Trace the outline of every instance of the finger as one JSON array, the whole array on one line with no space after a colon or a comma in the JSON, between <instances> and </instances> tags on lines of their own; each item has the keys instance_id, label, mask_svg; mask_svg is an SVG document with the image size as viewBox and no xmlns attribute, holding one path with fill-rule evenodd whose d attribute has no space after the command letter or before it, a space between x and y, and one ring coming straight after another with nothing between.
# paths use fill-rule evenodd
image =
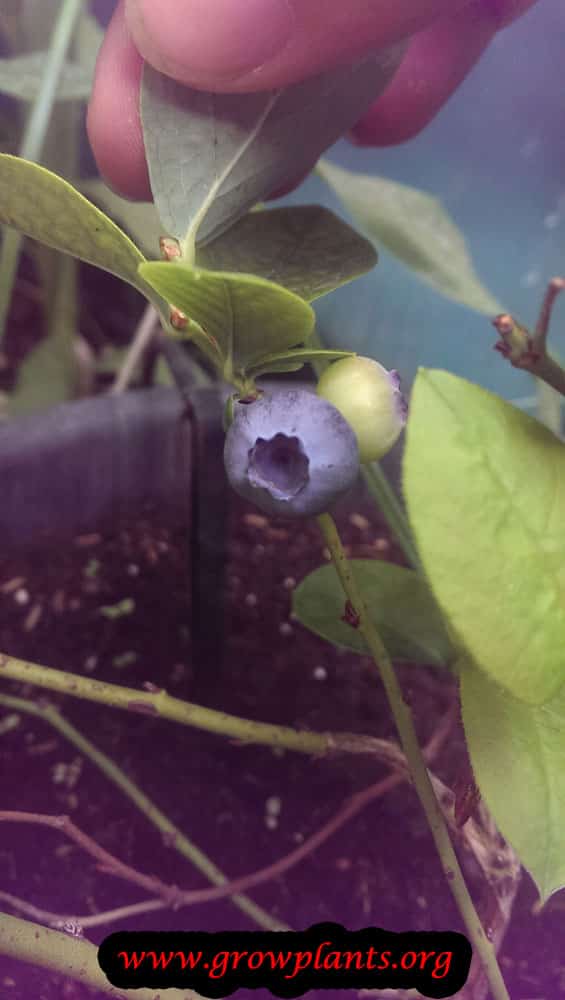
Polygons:
<instances>
[{"instance_id":1,"label":"finger","mask_svg":"<svg viewBox=\"0 0 565 1000\"><path fill-rule=\"evenodd\" d=\"M413 39L391 83L369 112L348 135L358 145L385 146L406 141L422 130L443 106L475 64L496 31L495 22L483 5L476 3L456 15L441 19Z\"/></svg>"},{"instance_id":2,"label":"finger","mask_svg":"<svg viewBox=\"0 0 565 1000\"><path fill-rule=\"evenodd\" d=\"M93 92L88 111L87 122L88 133L99 170L109 184L116 192L132 199L149 200L151 196L139 111L139 94L143 61L132 41L126 26L123 0L120 1L106 33L97 64Z\"/></svg>"},{"instance_id":3,"label":"finger","mask_svg":"<svg viewBox=\"0 0 565 1000\"><path fill-rule=\"evenodd\" d=\"M491 12L497 23L497 27L500 28L507 26L537 3L537 0L484 0L485 4L490 7Z\"/></svg>"},{"instance_id":4,"label":"finger","mask_svg":"<svg viewBox=\"0 0 565 1000\"><path fill-rule=\"evenodd\" d=\"M409 36L445 13L464 7L468 0L346 0L261 0L146 0L126 0L126 14L130 31L141 53L155 67L183 82L201 89L228 92L264 90L287 85Z\"/></svg>"},{"instance_id":5,"label":"finger","mask_svg":"<svg viewBox=\"0 0 565 1000\"><path fill-rule=\"evenodd\" d=\"M116 10L107 32L98 61L92 98L88 109L87 124L89 137L99 170L113 190L127 198L148 200L152 197L146 163L139 111L139 91L142 68L142 59L132 41L125 22L123 1ZM299 185L310 172L306 171L269 195L267 200L280 198Z\"/></svg>"},{"instance_id":6,"label":"finger","mask_svg":"<svg viewBox=\"0 0 565 1000\"><path fill-rule=\"evenodd\" d=\"M311 164L309 169L305 171L301 171L299 175L288 181L281 187L269 194L266 200L275 200L284 197L295 189L304 182L314 168L317 161L316 161Z\"/></svg>"}]
</instances>

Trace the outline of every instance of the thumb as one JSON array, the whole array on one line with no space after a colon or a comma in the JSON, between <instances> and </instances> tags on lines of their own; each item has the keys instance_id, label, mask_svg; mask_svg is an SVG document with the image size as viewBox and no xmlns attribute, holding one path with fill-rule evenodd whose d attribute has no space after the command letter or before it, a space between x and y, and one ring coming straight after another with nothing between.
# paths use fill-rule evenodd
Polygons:
<instances>
[{"instance_id":1,"label":"thumb","mask_svg":"<svg viewBox=\"0 0 565 1000\"><path fill-rule=\"evenodd\" d=\"M126 15L130 32L142 56L158 69L180 81L201 89L229 92L263 90L290 84L396 42L426 27L438 17L465 7L469 0L344 0L310 0L161 0L126 0Z\"/></svg>"}]
</instances>

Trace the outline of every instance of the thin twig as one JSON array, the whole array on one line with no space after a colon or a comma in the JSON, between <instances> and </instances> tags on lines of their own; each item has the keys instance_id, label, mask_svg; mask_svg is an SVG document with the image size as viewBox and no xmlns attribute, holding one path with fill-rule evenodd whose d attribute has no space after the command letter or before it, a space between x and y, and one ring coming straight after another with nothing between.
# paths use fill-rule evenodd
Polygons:
<instances>
[{"instance_id":1,"label":"thin twig","mask_svg":"<svg viewBox=\"0 0 565 1000\"><path fill-rule=\"evenodd\" d=\"M175 886L170 886L127 866L111 855L64 817L53 817L21 812L0 812L0 821L39 823L61 830L103 864L103 870L123 877L134 883L160 892L161 897L87 916L63 915L40 909L10 894L0 891L0 897L14 908L56 928L72 925L85 929L170 907L178 908L224 898L280 876L308 857L354 816L393 788L403 783L408 776L403 769L373 784L350 798L332 818L294 850L272 864L246 876L242 876L213 889L183 890ZM439 723L423 753L429 764L436 758L451 732L455 718L455 702Z\"/></svg>"},{"instance_id":2,"label":"thin twig","mask_svg":"<svg viewBox=\"0 0 565 1000\"><path fill-rule=\"evenodd\" d=\"M385 520L391 532L402 549L406 559L413 568L421 573L421 565L408 519L397 496L381 466L377 461L362 467L362 473L369 492Z\"/></svg>"},{"instance_id":3,"label":"thin twig","mask_svg":"<svg viewBox=\"0 0 565 1000\"><path fill-rule=\"evenodd\" d=\"M565 287L565 278L555 277L549 283L543 300L534 334L521 324L510 314L502 314L494 318L493 323L501 339L495 345L495 349L515 367L529 372L549 385L565 396L565 369L547 352L547 339L550 321L555 299Z\"/></svg>"},{"instance_id":4,"label":"thin twig","mask_svg":"<svg viewBox=\"0 0 565 1000\"><path fill-rule=\"evenodd\" d=\"M461 828L455 813L456 795L435 775L429 774L437 797L450 828L461 839L464 846L474 857L485 877L490 895L490 904L483 922L495 952L499 952L511 918L513 906L521 879L521 864L512 847L503 840L484 802L480 801L478 807L479 821L469 817ZM472 961L469 979L460 996L474 1000L485 1000L489 995L489 986L485 970L477 956Z\"/></svg>"},{"instance_id":5,"label":"thin twig","mask_svg":"<svg viewBox=\"0 0 565 1000\"><path fill-rule=\"evenodd\" d=\"M40 158L52 112L59 80L78 20L84 4L84 0L63 0L50 41L40 85L30 114L28 118L19 152L20 157L35 162ZM4 335L5 326L12 295L13 284L16 276L23 237L17 230L4 228L2 242L0 249L0 273L2 277L0 285L0 338Z\"/></svg>"},{"instance_id":6,"label":"thin twig","mask_svg":"<svg viewBox=\"0 0 565 1000\"><path fill-rule=\"evenodd\" d=\"M31 921L23 920L0 912L0 938L3 954L43 968L56 971L60 975L67 976L116 1000L123 1000L124 990L110 983L98 963L98 948L93 944L70 933L65 933L51 929ZM200 997L193 990L168 988L166 1000L187 1000ZM164 992L152 989L141 988L135 990L135 1000L159 1000Z\"/></svg>"},{"instance_id":7,"label":"thin twig","mask_svg":"<svg viewBox=\"0 0 565 1000\"><path fill-rule=\"evenodd\" d=\"M33 715L48 723L96 766L135 806L162 835L164 845L175 850L186 859L214 885L224 885L228 879L218 866L163 813L119 767L116 763L79 732L54 706L43 699L41 705L13 696L0 694L0 703L11 709ZM239 894L232 897L232 902L259 926L267 930L290 930L283 922L276 919L245 895Z\"/></svg>"},{"instance_id":8,"label":"thin twig","mask_svg":"<svg viewBox=\"0 0 565 1000\"><path fill-rule=\"evenodd\" d=\"M159 316L153 305L148 304L138 325L123 362L108 393L114 395L120 394L127 389L146 350L155 336L158 329Z\"/></svg>"},{"instance_id":9,"label":"thin twig","mask_svg":"<svg viewBox=\"0 0 565 1000\"><path fill-rule=\"evenodd\" d=\"M426 816L444 874L467 929L471 941L485 968L494 1000L510 1000L491 942L486 935L469 892L450 837L442 809L419 745L410 708L406 703L390 658L370 615L357 583L351 564L346 557L335 523L329 513L318 516L318 522L332 557L346 600L345 620L353 627L358 629L372 655L380 676L397 728L413 782Z\"/></svg>"},{"instance_id":10,"label":"thin twig","mask_svg":"<svg viewBox=\"0 0 565 1000\"><path fill-rule=\"evenodd\" d=\"M48 827L64 834L98 862L99 869L107 873L124 879L153 893L165 897L174 897L174 887L168 885L156 877L147 875L124 863L102 847L92 838L75 825L67 815L56 816L12 810L0 810L0 822L10 822L28 824Z\"/></svg>"},{"instance_id":11,"label":"thin twig","mask_svg":"<svg viewBox=\"0 0 565 1000\"><path fill-rule=\"evenodd\" d=\"M6 903L15 910L45 925L61 931L69 927L78 928L82 931L95 927L118 921L123 924L127 919L152 912L161 911L170 907L169 903L160 898L117 908L99 913L80 916L73 914L65 915L40 908L18 897L4 891L0 890L0 900Z\"/></svg>"},{"instance_id":12,"label":"thin twig","mask_svg":"<svg viewBox=\"0 0 565 1000\"><path fill-rule=\"evenodd\" d=\"M0 679L9 679L42 687L68 695L153 717L165 719L232 738L242 743L257 743L269 746L276 746L302 753L320 755L337 752L369 754L386 763L405 767L404 755L399 747L389 741L362 734L350 733L316 732L241 718L173 697L164 690L151 685L149 690L137 690L29 662L4 654L0 654Z\"/></svg>"}]
</instances>

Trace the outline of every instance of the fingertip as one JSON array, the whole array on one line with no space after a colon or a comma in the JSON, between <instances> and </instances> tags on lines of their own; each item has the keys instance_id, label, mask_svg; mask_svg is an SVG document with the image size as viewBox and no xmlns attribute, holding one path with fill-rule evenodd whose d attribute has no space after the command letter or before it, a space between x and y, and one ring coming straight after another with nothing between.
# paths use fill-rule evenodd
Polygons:
<instances>
[{"instance_id":1,"label":"fingertip","mask_svg":"<svg viewBox=\"0 0 565 1000\"><path fill-rule=\"evenodd\" d=\"M430 28L417 34L413 39L392 81L368 113L354 127L347 137L356 145L377 147L399 144L413 138L427 126L449 99L478 60L496 30L488 12L479 12L476 5L457 15L439 20Z\"/></svg>"},{"instance_id":2,"label":"fingertip","mask_svg":"<svg viewBox=\"0 0 565 1000\"><path fill-rule=\"evenodd\" d=\"M87 112L87 132L100 173L116 193L134 200L151 200L151 194L139 110L139 95L143 62L128 32L125 20L123 0L120 1L108 29L98 58L92 95Z\"/></svg>"},{"instance_id":3,"label":"fingertip","mask_svg":"<svg viewBox=\"0 0 565 1000\"><path fill-rule=\"evenodd\" d=\"M290 179L282 186L269 194L266 199L268 201L280 199L293 191L303 183L307 178L316 165L314 161L308 170L303 171L292 179Z\"/></svg>"},{"instance_id":4,"label":"fingertip","mask_svg":"<svg viewBox=\"0 0 565 1000\"><path fill-rule=\"evenodd\" d=\"M529 10L538 0L483 0L490 6L491 13L494 18L498 29L506 27Z\"/></svg>"},{"instance_id":5,"label":"fingertip","mask_svg":"<svg viewBox=\"0 0 565 1000\"><path fill-rule=\"evenodd\" d=\"M230 90L230 83L236 83L239 79L264 67L284 49L292 34L295 20L290 0L200 0L172 0L157 5L153 0L125 0L125 14L132 38L145 59L155 68L181 82L199 89ZM265 89L263 82L259 81L253 89Z\"/></svg>"}]
</instances>

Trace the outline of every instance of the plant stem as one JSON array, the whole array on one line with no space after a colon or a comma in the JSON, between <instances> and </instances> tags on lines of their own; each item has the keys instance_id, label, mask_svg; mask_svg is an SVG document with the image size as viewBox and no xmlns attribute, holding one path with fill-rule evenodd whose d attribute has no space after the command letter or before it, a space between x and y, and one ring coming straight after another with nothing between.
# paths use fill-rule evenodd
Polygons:
<instances>
[{"instance_id":1,"label":"plant stem","mask_svg":"<svg viewBox=\"0 0 565 1000\"><path fill-rule=\"evenodd\" d=\"M529 372L550 386L560 394L565 396L565 369L547 350L547 341L550 321L556 298L565 288L565 278L555 277L548 284L534 332L533 334L510 314L506 313L498 315L492 322L501 339L495 344L495 349L515 367Z\"/></svg>"},{"instance_id":2,"label":"plant stem","mask_svg":"<svg viewBox=\"0 0 565 1000\"><path fill-rule=\"evenodd\" d=\"M0 694L0 704L38 717L49 723L98 768L138 809L163 836L165 842L171 845L214 885L225 885L229 880L210 858L179 829L138 787L120 768L114 761L95 746L52 705L39 706L24 699ZM233 903L259 926L269 930L284 930L289 929L242 893L231 896Z\"/></svg>"},{"instance_id":3,"label":"plant stem","mask_svg":"<svg viewBox=\"0 0 565 1000\"><path fill-rule=\"evenodd\" d=\"M58 17L50 41L38 94L27 122L19 154L23 158L34 161L40 156L48 126L59 80L68 50L72 41L78 19L84 5L84 0L62 0Z\"/></svg>"},{"instance_id":4,"label":"plant stem","mask_svg":"<svg viewBox=\"0 0 565 1000\"><path fill-rule=\"evenodd\" d=\"M493 1000L510 1000L492 945L486 935L467 888L449 834L441 808L436 798L417 738L411 712L405 701L391 661L384 645L370 617L346 556L333 518L328 514L322 514L318 521L349 604L352 620L365 640L379 671L397 728L413 782L427 818L444 873L469 934L472 943L484 966L492 994Z\"/></svg>"},{"instance_id":5,"label":"plant stem","mask_svg":"<svg viewBox=\"0 0 565 1000\"><path fill-rule=\"evenodd\" d=\"M110 395L120 394L127 389L135 374L136 369L153 338L157 335L159 319L159 314L152 304L148 303L145 309L140 322L135 331L124 360L109 391Z\"/></svg>"},{"instance_id":6,"label":"plant stem","mask_svg":"<svg viewBox=\"0 0 565 1000\"><path fill-rule=\"evenodd\" d=\"M19 155L26 160L37 161L41 155L59 80L78 19L82 11L84 0L63 0L50 42L39 90L26 124ZM23 236L17 230L4 228L0 256L0 338L3 334L11 299Z\"/></svg>"},{"instance_id":7,"label":"plant stem","mask_svg":"<svg viewBox=\"0 0 565 1000\"><path fill-rule=\"evenodd\" d=\"M557 436L561 436L562 430L562 396L555 389L539 378L536 381L536 413L539 420L550 430Z\"/></svg>"},{"instance_id":8,"label":"plant stem","mask_svg":"<svg viewBox=\"0 0 565 1000\"><path fill-rule=\"evenodd\" d=\"M94 944L66 933L53 930L36 923L0 913L0 945L2 953L25 962L55 971L93 988L117 1000L123 1000L124 990L113 986L106 977L99 964L97 956L98 950ZM188 1000L201 996L191 990L167 989L167 1000ZM151 989L139 989L135 991L135 1000L158 1000L162 993Z\"/></svg>"},{"instance_id":9,"label":"plant stem","mask_svg":"<svg viewBox=\"0 0 565 1000\"><path fill-rule=\"evenodd\" d=\"M300 731L288 727L245 719L178 699L157 688L150 692L137 690L43 666L0 654L0 677L35 685L68 695L150 716L169 720L232 738L243 743L256 743L316 755L339 752L372 754L376 758L401 770L406 768L404 758L399 748L384 740L379 740L362 734Z\"/></svg>"},{"instance_id":10,"label":"plant stem","mask_svg":"<svg viewBox=\"0 0 565 1000\"><path fill-rule=\"evenodd\" d=\"M379 463L375 462L368 465L364 465L362 469L364 478L370 494L382 513L389 528L401 547L408 562L414 569L419 570L421 565L408 520L396 495Z\"/></svg>"}]
</instances>

